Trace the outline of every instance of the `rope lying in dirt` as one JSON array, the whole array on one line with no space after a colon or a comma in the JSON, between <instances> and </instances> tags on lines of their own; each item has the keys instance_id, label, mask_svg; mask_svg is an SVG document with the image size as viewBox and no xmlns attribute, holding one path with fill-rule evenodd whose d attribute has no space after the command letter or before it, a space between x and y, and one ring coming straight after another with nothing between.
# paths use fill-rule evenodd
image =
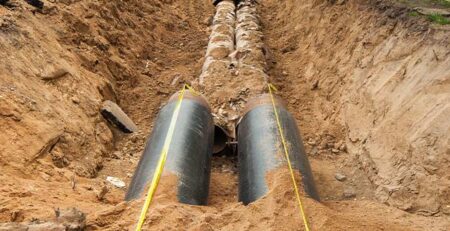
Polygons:
<instances>
[{"instance_id":1,"label":"rope lying in dirt","mask_svg":"<svg viewBox=\"0 0 450 231\"><path fill-rule=\"evenodd\" d=\"M137 231L141 231L143 225L150 205L157 188L160 178L162 174L167 157L174 132L181 106L184 96L186 90L190 90L194 94L199 94L194 90L189 85L185 84L180 92L177 103L174 110L173 116L172 116L168 132L165 139L164 145L162 149L158 163L150 186L148 191L147 196L140 214L139 220L135 230Z\"/></svg>"},{"instance_id":2,"label":"rope lying in dirt","mask_svg":"<svg viewBox=\"0 0 450 231\"><path fill-rule=\"evenodd\" d=\"M268 86L274 112L276 119L279 132L283 146L284 151L285 155L288 165L295 192L298 204L299 204L300 212L301 217L302 217L305 228L306 231L310 231L310 230L303 204L301 200L299 191L297 183L291 163L289 156L287 145L285 139L283 130L281 124L276 107L275 102L273 95L274 90L276 92L277 90L274 85L273 85L269 83Z\"/></svg>"}]
</instances>

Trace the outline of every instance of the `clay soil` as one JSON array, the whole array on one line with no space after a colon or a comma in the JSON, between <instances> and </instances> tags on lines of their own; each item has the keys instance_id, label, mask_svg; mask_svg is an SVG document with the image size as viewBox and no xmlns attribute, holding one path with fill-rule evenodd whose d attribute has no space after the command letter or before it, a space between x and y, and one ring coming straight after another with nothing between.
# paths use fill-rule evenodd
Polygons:
<instances>
[{"instance_id":1,"label":"clay soil","mask_svg":"<svg viewBox=\"0 0 450 231\"><path fill-rule=\"evenodd\" d=\"M224 75L213 81L227 83L212 93L198 84L215 8L209 0L134 0L118 1L62 0L44 1L45 7L40 11L23 1L11 0L9 5L0 7L0 218L1 224L52 220L56 209L75 207L87 215L86 230L132 230L136 223L143 201L123 202L126 188L117 188L105 180L107 176L118 177L128 185L160 107L186 82L204 94L217 115L223 100L245 102L250 96L238 86L252 86L251 78ZM295 117L302 135L322 202L302 197L312 230L450 230L450 27L432 24L422 17L410 17L411 10L385 1L261 0L258 5L267 48L268 74ZM274 189L261 199L247 206L237 202L237 186L236 157L229 155L214 156L208 206L192 206L176 203L173 194L174 184L171 179L163 177L145 224L145 230L304 230L288 172L280 169L269 177ZM125 135L105 121L99 111L104 99L118 103L139 128L139 132ZM335 180L336 173L346 175L346 180Z\"/></svg>"}]
</instances>

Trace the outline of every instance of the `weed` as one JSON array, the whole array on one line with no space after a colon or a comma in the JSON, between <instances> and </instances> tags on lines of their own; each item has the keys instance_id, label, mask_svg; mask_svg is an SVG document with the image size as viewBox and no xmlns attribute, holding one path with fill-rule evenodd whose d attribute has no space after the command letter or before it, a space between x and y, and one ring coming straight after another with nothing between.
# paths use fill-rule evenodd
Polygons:
<instances>
[{"instance_id":1,"label":"weed","mask_svg":"<svg viewBox=\"0 0 450 231\"><path fill-rule=\"evenodd\" d=\"M431 21L441 25L445 25L450 24L450 20L442 15L437 13L432 14L428 15L427 16L430 21Z\"/></svg>"},{"instance_id":2,"label":"weed","mask_svg":"<svg viewBox=\"0 0 450 231\"><path fill-rule=\"evenodd\" d=\"M416 11L411 11L413 12L409 12L408 15L413 17L417 17L421 15Z\"/></svg>"}]
</instances>

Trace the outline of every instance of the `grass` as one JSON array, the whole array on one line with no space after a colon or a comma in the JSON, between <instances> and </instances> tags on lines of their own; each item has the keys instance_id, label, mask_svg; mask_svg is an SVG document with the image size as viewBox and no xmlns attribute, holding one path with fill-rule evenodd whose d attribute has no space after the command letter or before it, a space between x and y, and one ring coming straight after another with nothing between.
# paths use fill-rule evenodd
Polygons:
<instances>
[{"instance_id":1,"label":"grass","mask_svg":"<svg viewBox=\"0 0 450 231\"><path fill-rule=\"evenodd\" d=\"M446 7L450 7L450 1L448 0L436 0L437 3L442 6Z\"/></svg>"},{"instance_id":2,"label":"grass","mask_svg":"<svg viewBox=\"0 0 450 231\"><path fill-rule=\"evenodd\" d=\"M436 14L433 14L427 15L428 19L433 22L441 25L446 25L450 24L450 20L442 15L440 14L434 13Z\"/></svg>"}]
</instances>

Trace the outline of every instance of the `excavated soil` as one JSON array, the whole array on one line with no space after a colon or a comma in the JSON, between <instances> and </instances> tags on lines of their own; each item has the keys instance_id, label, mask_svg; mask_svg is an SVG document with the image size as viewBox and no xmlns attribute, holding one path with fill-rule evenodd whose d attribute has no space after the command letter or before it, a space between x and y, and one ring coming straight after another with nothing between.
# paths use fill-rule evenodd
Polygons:
<instances>
[{"instance_id":1,"label":"excavated soil","mask_svg":"<svg viewBox=\"0 0 450 231\"><path fill-rule=\"evenodd\" d=\"M231 111L224 103L244 104L249 97L258 93L246 90L255 85L254 73L218 73L209 85L199 84L214 8L209 0L148 0L104 1L72 0L44 1L45 7L39 11L24 1L12 0L9 6L0 6L0 125L0 223L52 220L56 209L75 207L87 215L87 230L132 230L136 223L143 201L123 202L126 188L118 188L106 181L106 176L113 176L129 183L159 109L186 82L207 96L215 115L226 113L233 118L241 111ZM384 1L261 0L258 5L267 53L269 81L276 85L298 123L312 167L322 203L302 197L312 230L450 230L450 37L449 26L432 25L424 19L409 16L410 10ZM237 178L235 157L227 155L214 156L210 189L209 206L192 206L176 203L173 195L174 179L163 177L145 224L147 230L304 230L289 175L284 168L273 173L268 177L273 189L261 199L247 206L237 202ZM104 100L116 101L139 127L139 132L128 135L122 133L103 119L99 110ZM337 173L345 175L347 179L339 181L334 178Z\"/></svg>"}]
</instances>

